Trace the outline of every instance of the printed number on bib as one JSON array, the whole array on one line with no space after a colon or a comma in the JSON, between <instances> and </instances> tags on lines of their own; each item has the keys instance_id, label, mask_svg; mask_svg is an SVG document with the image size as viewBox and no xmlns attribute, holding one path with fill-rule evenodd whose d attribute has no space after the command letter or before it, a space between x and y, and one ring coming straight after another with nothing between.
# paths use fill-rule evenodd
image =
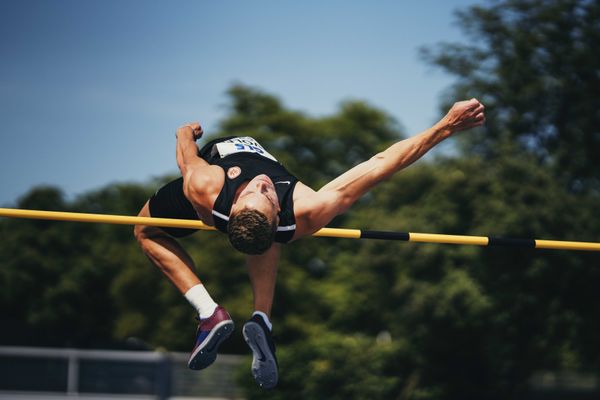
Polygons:
<instances>
[{"instance_id":1,"label":"printed number on bib","mask_svg":"<svg viewBox=\"0 0 600 400\"><path fill-rule=\"evenodd\" d=\"M229 155L243 152L254 153L265 157L277 162L276 158L269 153L254 139L250 137L239 137L215 144L215 146L221 158L223 158Z\"/></svg>"}]
</instances>

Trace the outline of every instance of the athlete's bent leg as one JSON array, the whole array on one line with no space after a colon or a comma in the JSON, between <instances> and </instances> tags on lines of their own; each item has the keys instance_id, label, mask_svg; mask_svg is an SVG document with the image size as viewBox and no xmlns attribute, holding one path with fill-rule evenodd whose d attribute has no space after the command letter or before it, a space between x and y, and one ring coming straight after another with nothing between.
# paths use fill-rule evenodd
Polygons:
<instances>
[{"instance_id":1,"label":"athlete's bent leg","mask_svg":"<svg viewBox=\"0 0 600 400\"><path fill-rule=\"evenodd\" d=\"M273 244L269 250L261 255L247 257L248 271L254 295L254 309L267 315L267 321L260 314L254 314L244 325L242 331L245 340L253 353L253 360L251 370L255 380L260 387L267 388L272 388L276 386L278 381L278 366L275 346L272 339L270 321L268 321L272 308L276 282L278 265L280 254L280 244Z\"/></svg>"},{"instance_id":2,"label":"athlete's bent leg","mask_svg":"<svg viewBox=\"0 0 600 400\"><path fill-rule=\"evenodd\" d=\"M183 295L191 288L201 282L194 272L194 264L192 259L176 240L157 227L146 226L142 225L136 225L134 229L134 234L143 251L146 255L165 275L177 288ZM146 203L138 215L141 217L151 217L148 203Z\"/></svg>"},{"instance_id":3,"label":"athlete's bent leg","mask_svg":"<svg viewBox=\"0 0 600 400\"><path fill-rule=\"evenodd\" d=\"M247 263L248 272L253 291L254 299L254 310L263 312L270 317L276 283L278 265L280 254L280 244L274 243L268 251L260 255L248 255L246 259Z\"/></svg>"},{"instance_id":4,"label":"athlete's bent leg","mask_svg":"<svg viewBox=\"0 0 600 400\"><path fill-rule=\"evenodd\" d=\"M141 225L137 225L134 230L135 236L145 254L167 277L198 311L199 315L199 322L194 347L188 361L189 369L204 369L215 361L220 344L231 335L234 328L234 323L225 309L213 302L194 272L194 264L192 259L176 240L159 228ZM148 203L146 203L138 215L142 217L151 217Z\"/></svg>"}]
</instances>

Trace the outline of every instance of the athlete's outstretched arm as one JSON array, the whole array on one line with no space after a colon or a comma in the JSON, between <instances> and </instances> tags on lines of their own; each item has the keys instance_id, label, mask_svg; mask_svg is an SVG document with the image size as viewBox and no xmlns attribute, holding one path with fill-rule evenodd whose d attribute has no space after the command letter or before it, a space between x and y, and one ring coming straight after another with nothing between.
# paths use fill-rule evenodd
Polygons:
<instances>
[{"instance_id":1,"label":"athlete's outstretched arm","mask_svg":"<svg viewBox=\"0 0 600 400\"><path fill-rule=\"evenodd\" d=\"M455 103L446 115L440 121L430 128L419 134L396 143L370 159L354 167L327 184L318 191L298 198L295 202L295 210L297 222L297 231L296 238L311 234L325 226L336 216L343 213L355 202L375 185L415 162L436 145L456 132L482 125L485 121L484 112L484 107L477 99L473 99Z\"/></svg>"}]
</instances>

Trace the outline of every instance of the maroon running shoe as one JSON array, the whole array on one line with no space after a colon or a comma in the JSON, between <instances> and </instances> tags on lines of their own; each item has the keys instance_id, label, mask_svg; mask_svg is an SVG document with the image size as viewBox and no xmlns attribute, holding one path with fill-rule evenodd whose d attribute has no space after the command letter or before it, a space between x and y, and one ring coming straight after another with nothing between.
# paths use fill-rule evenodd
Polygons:
<instances>
[{"instance_id":1,"label":"maroon running shoe","mask_svg":"<svg viewBox=\"0 0 600 400\"><path fill-rule=\"evenodd\" d=\"M234 323L227 311L223 307L218 306L210 317L203 319L199 319L196 342L188 362L188 368L195 370L201 370L211 365L216 359L219 345L230 336L234 328Z\"/></svg>"}]
</instances>

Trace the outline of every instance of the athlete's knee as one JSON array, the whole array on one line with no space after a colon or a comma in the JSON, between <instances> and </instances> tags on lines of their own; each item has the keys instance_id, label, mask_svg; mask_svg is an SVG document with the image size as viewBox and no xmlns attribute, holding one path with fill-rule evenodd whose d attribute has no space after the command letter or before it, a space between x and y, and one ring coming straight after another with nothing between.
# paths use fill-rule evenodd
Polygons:
<instances>
[{"instance_id":1,"label":"athlete's knee","mask_svg":"<svg viewBox=\"0 0 600 400\"><path fill-rule=\"evenodd\" d=\"M147 235L145 234L145 230L146 226L142 225L135 225L134 227L133 234L135 238L139 244L142 244L145 239L147 239Z\"/></svg>"},{"instance_id":2,"label":"athlete's knee","mask_svg":"<svg viewBox=\"0 0 600 400\"><path fill-rule=\"evenodd\" d=\"M133 235L140 245L143 245L145 240L149 239L149 236L152 234L152 230L155 228L144 225L139 224L134 226ZM138 217L150 217L149 208L149 203L147 202L139 212Z\"/></svg>"},{"instance_id":3,"label":"athlete's knee","mask_svg":"<svg viewBox=\"0 0 600 400\"><path fill-rule=\"evenodd\" d=\"M133 232L135 239L141 244L148 240L156 239L158 237L164 236L168 236L163 230L157 227L144 225L135 225Z\"/></svg>"},{"instance_id":4,"label":"athlete's knee","mask_svg":"<svg viewBox=\"0 0 600 400\"><path fill-rule=\"evenodd\" d=\"M134 235L140 247L144 253L152 258L157 255L157 243L167 238L170 238L168 234L156 227L140 225L136 225L134 229Z\"/></svg>"}]
</instances>

